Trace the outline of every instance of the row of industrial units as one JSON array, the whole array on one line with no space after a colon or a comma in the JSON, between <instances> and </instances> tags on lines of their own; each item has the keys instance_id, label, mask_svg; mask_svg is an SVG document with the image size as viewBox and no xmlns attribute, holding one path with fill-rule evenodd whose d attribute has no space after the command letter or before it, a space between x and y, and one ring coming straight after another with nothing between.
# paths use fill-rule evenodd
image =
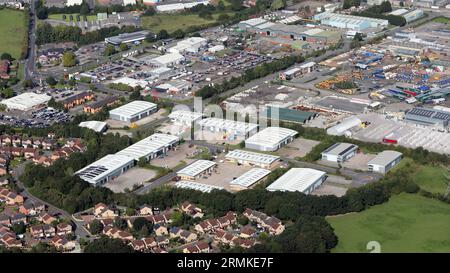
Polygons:
<instances>
[{"instance_id":1,"label":"row of industrial units","mask_svg":"<svg viewBox=\"0 0 450 273\"><path fill-rule=\"evenodd\" d=\"M115 154L111 154L107 155L76 172L75 174L85 181L95 185L100 185L112 180L119 176L131 168L142 158L148 161L166 153L179 143L180 139L178 137L170 135L157 133L150 136L122 150Z\"/></svg>"},{"instance_id":2,"label":"row of industrial units","mask_svg":"<svg viewBox=\"0 0 450 273\"><path fill-rule=\"evenodd\" d=\"M325 30L318 28L309 28L304 26L296 25L290 25L286 24L269 22L264 19L260 18L254 18L242 21L238 24L239 29L247 31L256 33L260 35L269 36L279 37L287 39L299 40L308 42L312 43L329 44L338 42L341 38L341 34L339 31L329 30Z\"/></svg>"},{"instance_id":3,"label":"row of industrial units","mask_svg":"<svg viewBox=\"0 0 450 273\"><path fill-rule=\"evenodd\" d=\"M334 162L339 164L343 163L356 155L358 150L359 149L357 145L348 143L336 143L325 150L321 154L322 160L327 161ZM368 170L373 172L385 174L402 160L402 153L395 151L387 150L382 152L381 152L374 158L367 163Z\"/></svg>"}]
</instances>

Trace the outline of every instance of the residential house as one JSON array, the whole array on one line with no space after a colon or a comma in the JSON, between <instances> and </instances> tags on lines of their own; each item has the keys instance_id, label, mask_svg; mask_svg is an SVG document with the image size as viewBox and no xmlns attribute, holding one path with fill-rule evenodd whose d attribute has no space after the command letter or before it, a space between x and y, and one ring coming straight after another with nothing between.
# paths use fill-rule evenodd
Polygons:
<instances>
[{"instance_id":1,"label":"residential house","mask_svg":"<svg viewBox=\"0 0 450 273\"><path fill-rule=\"evenodd\" d=\"M43 225L34 225L29 228L31 236L36 239L45 238L45 235L43 229Z\"/></svg>"},{"instance_id":2,"label":"residential house","mask_svg":"<svg viewBox=\"0 0 450 273\"><path fill-rule=\"evenodd\" d=\"M146 246L143 240L133 240L130 244L133 248L134 250L139 251L144 251L146 248Z\"/></svg>"},{"instance_id":3,"label":"residential house","mask_svg":"<svg viewBox=\"0 0 450 273\"><path fill-rule=\"evenodd\" d=\"M139 212L138 210L139 215L153 215L153 207L149 205L145 204L146 205L143 205L139 207Z\"/></svg>"},{"instance_id":4,"label":"residential house","mask_svg":"<svg viewBox=\"0 0 450 273\"><path fill-rule=\"evenodd\" d=\"M157 243L159 247L167 247L165 246L169 245L169 238L165 236L157 236L156 235L155 240Z\"/></svg>"},{"instance_id":5,"label":"residential house","mask_svg":"<svg viewBox=\"0 0 450 273\"><path fill-rule=\"evenodd\" d=\"M51 225L45 224L44 226L43 224L43 229L45 236L45 237L50 238L55 236L56 234L56 229L55 227Z\"/></svg>"},{"instance_id":6,"label":"residential house","mask_svg":"<svg viewBox=\"0 0 450 273\"><path fill-rule=\"evenodd\" d=\"M72 233L72 226L66 223L60 223L56 225L57 235L62 236L64 236Z\"/></svg>"},{"instance_id":7,"label":"residential house","mask_svg":"<svg viewBox=\"0 0 450 273\"><path fill-rule=\"evenodd\" d=\"M243 227L240 229L240 233L239 236L243 238L250 238L256 235L256 230L252 227L249 225Z\"/></svg>"},{"instance_id":8,"label":"residential house","mask_svg":"<svg viewBox=\"0 0 450 273\"><path fill-rule=\"evenodd\" d=\"M57 220L57 218L45 212L42 212L39 216L39 221L43 222L45 224L49 225L53 223L53 222Z\"/></svg>"},{"instance_id":9,"label":"residential house","mask_svg":"<svg viewBox=\"0 0 450 273\"><path fill-rule=\"evenodd\" d=\"M202 218L204 215L202 209L193 204L188 202L184 202L181 206L181 210L185 213L189 215L194 218Z\"/></svg>"},{"instance_id":10,"label":"residential house","mask_svg":"<svg viewBox=\"0 0 450 273\"><path fill-rule=\"evenodd\" d=\"M76 245L75 241L70 241L65 238L66 237L58 236L58 235L54 237L53 238L50 242L51 245L56 246L54 247L61 251L70 251L75 249Z\"/></svg>"},{"instance_id":11,"label":"residential house","mask_svg":"<svg viewBox=\"0 0 450 273\"><path fill-rule=\"evenodd\" d=\"M193 244L184 248L183 251L183 253L209 253L210 251L210 247L208 243L204 242L197 242Z\"/></svg>"},{"instance_id":12,"label":"residential house","mask_svg":"<svg viewBox=\"0 0 450 273\"><path fill-rule=\"evenodd\" d=\"M181 239L185 241L183 242L189 243L193 241L197 240L197 235L194 233L184 230L182 231L181 231L179 236L180 238Z\"/></svg>"},{"instance_id":13,"label":"residential house","mask_svg":"<svg viewBox=\"0 0 450 273\"><path fill-rule=\"evenodd\" d=\"M146 237L148 238L144 238L143 241L147 249L151 249L157 247L158 245L158 244L155 239L154 237Z\"/></svg>"},{"instance_id":14,"label":"residential house","mask_svg":"<svg viewBox=\"0 0 450 273\"><path fill-rule=\"evenodd\" d=\"M155 224L153 229L156 235L158 236L169 235L168 229L164 226L157 224Z\"/></svg>"}]
</instances>

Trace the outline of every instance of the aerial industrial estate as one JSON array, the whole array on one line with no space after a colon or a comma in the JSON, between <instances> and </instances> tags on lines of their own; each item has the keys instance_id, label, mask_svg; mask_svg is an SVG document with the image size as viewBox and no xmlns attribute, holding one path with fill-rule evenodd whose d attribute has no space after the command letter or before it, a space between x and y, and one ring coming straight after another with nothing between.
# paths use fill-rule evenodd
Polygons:
<instances>
[{"instance_id":1,"label":"aerial industrial estate","mask_svg":"<svg viewBox=\"0 0 450 273\"><path fill-rule=\"evenodd\" d=\"M450 210L450 3L445 0L380 1L258 0L180 1L136 0L110 1L0 0L0 114L0 252L139 253L369 252L368 242L377 242L381 252L450 252L448 233ZM10 20L21 21L23 29L11 32Z\"/></svg>"}]
</instances>

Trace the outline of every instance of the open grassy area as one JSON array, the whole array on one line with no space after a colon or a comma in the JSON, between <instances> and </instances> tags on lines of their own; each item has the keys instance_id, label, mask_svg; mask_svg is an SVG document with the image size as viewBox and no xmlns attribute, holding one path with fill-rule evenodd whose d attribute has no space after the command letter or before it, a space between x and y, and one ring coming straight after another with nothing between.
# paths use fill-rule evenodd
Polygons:
<instances>
[{"instance_id":1,"label":"open grassy area","mask_svg":"<svg viewBox=\"0 0 450 273\"><path fill-rule=\"evenodd\" d=\"M438 166L421 166L415 176L415 183L419 185L422 189L428 191L432 193L444 193L447 188L447 181L446 177L449 173L446 168Z\"/></svg>"},{"instance_id":2,"label":"open grassy area","mask_svg":"<svg viewBox=\"0 0 450 273\"><path fill-rule=\"evenodd\" d=\"M25 23L25 15L23 11L14 10L6 9L0 9L0 54L7 52L12 55L15 59L19 59L21 55L22 45L27 32L27 26Z\"/></svg>"},{"instance_id":3,"label":"open grassy area","mask_svg":"<svg viewBox=\"0 0 450 273\"><path fill-rule=\"evenodd\" d=\"M330 217L327 217L328 222L332 225L339 239L339 243L333 252L369 252L366 248L368 241L378 241L381 245L381 252L450 252L450 234L447 229L450 225L450 205L442 202L417 195L403 193L392 197L387 203L375 206L362 212Z\"/></svg>"},{"instance_id":4,"label":"open grassy area","mask_svg":"<svg viewBox=\"0 0 450 273\"><path fill-rule=\"evenodd\" d=\"M63 15L66 15L66 17L65 21L68 22L70 21L70 15L72 15L74 21L77 21L76 16L79 15L75 13L73 14L50 14L48 17L48 19L59 20L63 21ZM97 20L97 16L95 15L87 15L87 20L89 21L93 21ZM81 17L82 22L84 17L81 15L80 15Z\"/></svg>"},{"instance_id":5,"label":"open grassy area","mask_svg":"<svg viewBox=\"0 0 450 273\"><path fill-rule=\"evenodd\" d=\"M438 17L434 19L433 18L433 22L446 24L450 24L450 18L448 17Z\"/></svg>"},{"instance_id":6,"label":"open grassy area","mask_svg":"<svg viewBox=\"0 0 450 273\"><path fill-rule=\"evenodd\" d=\"M214 20L209 20L202 18L195 14L160 14L162 15L146 16L141 17L142 27L156 33L163 29L170 33L174 32L178 29L185 31L188 27L205 25L215 23L217 18L218 18L219 14L214 14L213 16Z\"/></svg>"}]
</instances>

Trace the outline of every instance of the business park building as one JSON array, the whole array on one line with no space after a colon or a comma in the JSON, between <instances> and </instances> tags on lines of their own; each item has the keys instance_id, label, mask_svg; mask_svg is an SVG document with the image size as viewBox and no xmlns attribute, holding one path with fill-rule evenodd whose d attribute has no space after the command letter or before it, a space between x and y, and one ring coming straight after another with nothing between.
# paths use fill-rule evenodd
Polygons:
<instances>
[{"instance_id":1,"label":"business park building","mask_svg":"<svg viewBox=\"0 0 450 273\"><path fill-rule=\"evenodd\" d=\"M122 121L130 123L137 121L148 116L157 111L157 105L151 102L143 101L136 100L124 105L109 111L110 118L114 120Z\"/></svg>"}]
</instances>

